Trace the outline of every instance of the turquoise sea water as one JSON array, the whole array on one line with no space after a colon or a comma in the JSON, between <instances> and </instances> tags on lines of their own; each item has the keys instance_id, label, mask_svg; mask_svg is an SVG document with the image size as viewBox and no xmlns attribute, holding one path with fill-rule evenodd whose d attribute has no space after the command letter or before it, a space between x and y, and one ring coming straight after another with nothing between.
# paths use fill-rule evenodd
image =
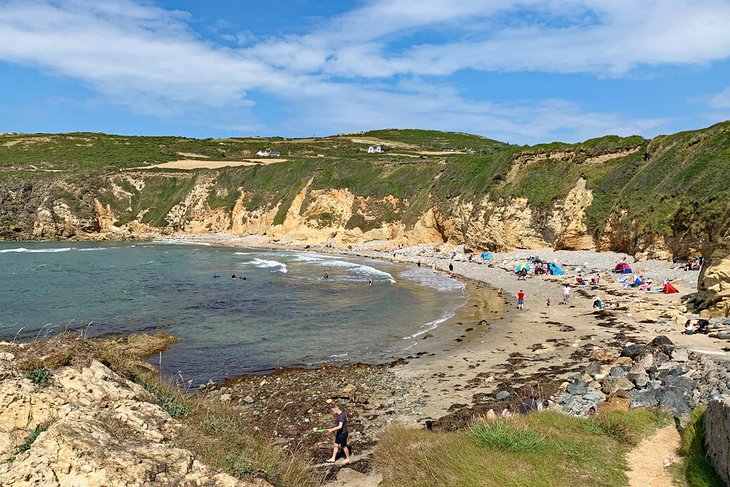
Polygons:
<instances>
[{"instance_id":1,"label":"turquoise sea water","mask_svg":"<svg viewBox=\"0 0 730 487\"><path fill-rule=\"evenodd\" d=\"M146 331L167 331L182 339L163 354L163 372L198 383L250 373L268 372L279 367L309 366L324 362L382 362L419 345L419 336L450 316L466 300L459 283L427 268L320 254L239 249L199 245L78 243L0 243L0 338L29 340L68 330L87 329L90 336Z\"/></svg>"}]
</instances>

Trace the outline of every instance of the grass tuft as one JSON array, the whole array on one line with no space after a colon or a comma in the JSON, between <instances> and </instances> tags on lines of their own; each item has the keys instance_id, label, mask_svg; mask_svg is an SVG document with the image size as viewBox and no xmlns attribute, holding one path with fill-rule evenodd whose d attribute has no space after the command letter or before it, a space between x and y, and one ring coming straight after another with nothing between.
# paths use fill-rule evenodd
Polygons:
<instances>
[{"instance_id":1,"label":"grass tuft","mask_svg":"<svg viewBox=\"0 0 730 487\"><path fill-rule=\"evenodd\" d=\"M503 422L495 422L487 424L480 425L473 429L474 435L479 443L485 447L512 453L538 453L547 449L547 444L541 436L534 431L528 430Z\"/></svg>"},{"instance_id":2,"label":"grass tuft","mask_svg":"<svg viewBox=\"0 0 730 487\"><path fill-rule=\"evenodd\" d=\"M36 440L41 433L47 430L47 425L43 424L39 424L33 429L29 430L29 434L25 441L21 444L16 447L15 454L16 456L21 454L29 450L31 446Z\"/></svg>"},{"instance_id":3,"label":"grass tuft","mask_svg":"<svg viewBox=\"0 0 730 487\"><path fill-rule=\"evenodd\" d=\"M36 366L30 369L26 373L26 377L32 382L37 385L41 387L47 387L52 381L52 375L50 371L46 368L41 365L40 366Z\"/></svg>"}]
</instances>

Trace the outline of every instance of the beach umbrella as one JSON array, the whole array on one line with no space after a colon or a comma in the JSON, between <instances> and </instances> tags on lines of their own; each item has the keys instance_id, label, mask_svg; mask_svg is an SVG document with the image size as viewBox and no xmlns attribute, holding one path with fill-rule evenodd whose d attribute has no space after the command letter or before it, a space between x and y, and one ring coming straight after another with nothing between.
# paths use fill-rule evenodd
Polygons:
<instances>
[{"instance_id":1,"label":"beach umbrella","mask_svg":"<svg viewBox=\"0 0 730 487\"><path fill-rule=\"evenodd\" d=\"M516 266L515 271L515 272L519 272L523 270L529 271L531 269L530 265L523 261L522 261Z\"/></svg>"}]
</instances>

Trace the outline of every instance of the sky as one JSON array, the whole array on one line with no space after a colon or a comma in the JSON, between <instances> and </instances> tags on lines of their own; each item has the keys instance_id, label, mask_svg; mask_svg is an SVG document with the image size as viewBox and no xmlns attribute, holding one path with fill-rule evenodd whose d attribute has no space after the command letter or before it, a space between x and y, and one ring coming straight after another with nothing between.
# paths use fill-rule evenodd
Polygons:
<instances>
[{"instance_id":1,"label":"sky","mask_svg":"<svg viewBox=\"0 0 730 487\"><path fill-rule=\"evenodd\" d=\"M419 128L469 132L512 143L528 144L558 140L572 142L608 134L652 136L708 126L730 117L730 0L269 0L265 2L250 0L0 0L0 132L63 132L86 131L139 135L176 135L201 138L255 135L296 137L321 136L384 128Z\"/></svg>"}]
</instances>

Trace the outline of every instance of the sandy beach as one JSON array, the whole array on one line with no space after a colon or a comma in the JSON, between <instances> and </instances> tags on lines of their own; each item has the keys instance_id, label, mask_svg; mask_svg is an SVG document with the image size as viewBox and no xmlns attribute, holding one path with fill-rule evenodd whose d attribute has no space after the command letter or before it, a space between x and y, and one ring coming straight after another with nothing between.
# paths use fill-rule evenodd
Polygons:
<instances>
[{"instance_id":1,"label":"sandy beach","mask_svg":"<svg viewBox=\"0 0 730 487\"><path fill-rule=\"evenodd\" d=\"M452 263L456 279L464 282L469 301L451 318L427 334L406 355L389 366L325 367L314 371L284 370L276 375L276 395L269 379L245 378L209 392L230 395L234 400L251 404L251 414L258 423L266 422L267 412L278 411L274 439L287 448L310 448L314 459L326 454L329 445L311 434L308 425L328 420L325 403L344 399L353 418L354 440L367 450L387 424L394 422L450 430L467 424L474 416L518 406L522 395L530 394L547 400L563 386L565 380L583 369L593 354L602 349L619 349L629 342L646 342L659 335L666 335L679 347L729 360L729 342L704 335L681 334L686 318L680 296L693 292L698 274L664 261L630 262L636 272L653 279L657 287L666 279L672 280L681 292L669 295L622 287L618 276L610 272L616 262L625 258L621 253L522 251L493 255L489 262L475 257L471 261L458 249L439 249L421 246L386 252L364 248L341 249L267 244L259 239L185 235L177 239L226 246L300 251L304 250L434 266L436 272L446 272ZM519 281L513 269L516 263L531 256L559 263L566 272L563 276L530 275ZM580 286L574 281L579 272L589 277L599 271L601 284ZM516 309L516 293L522 289L526 294L524 310ZM568 304L562 304L562 288L566 283L572 288ZM607 306L603 311L592 308L594 296L600 296ZM356 389L365 400L353 401L346 389ZM285 424L291 425L286 434L281 434ZM712 326L724 326L718 320Z\"/></svg>"}]
</instances>

